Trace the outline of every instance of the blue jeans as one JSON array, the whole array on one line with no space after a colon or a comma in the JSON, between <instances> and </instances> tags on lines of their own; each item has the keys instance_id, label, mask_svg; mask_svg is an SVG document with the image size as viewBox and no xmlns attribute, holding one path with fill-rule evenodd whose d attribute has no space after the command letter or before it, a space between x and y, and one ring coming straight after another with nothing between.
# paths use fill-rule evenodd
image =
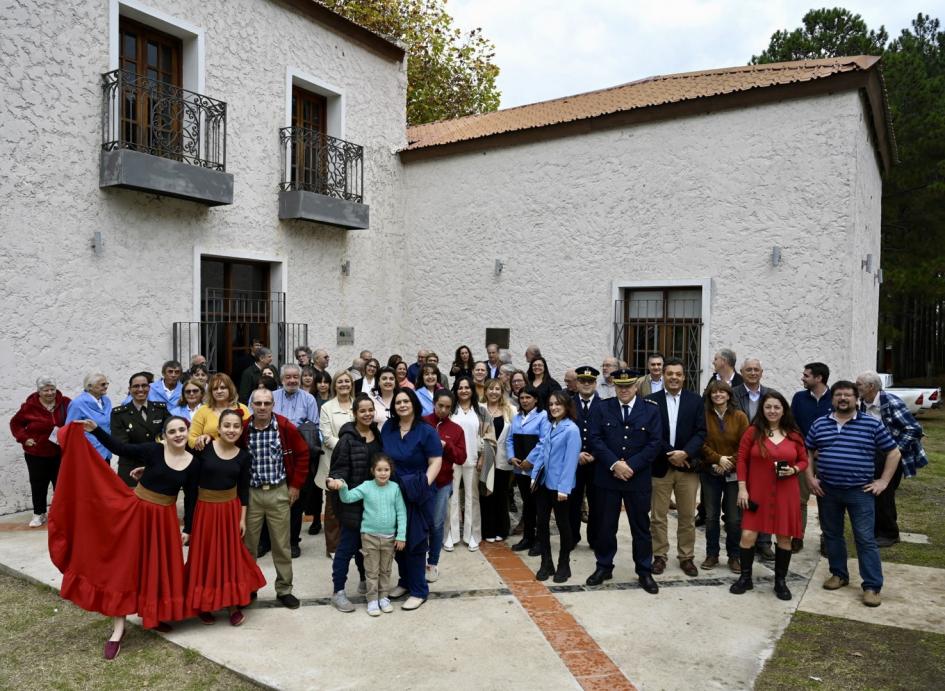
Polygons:
<instances>
[{"instance_id":1,"label":"blue jeans","mask_svg":"<svg viewBox=\"0 0 945 691\"><path fill-rule=\"evenodd\" d=\"M429 546L427 563L431 565L438 565L439 557L441 553L444 529L450 497L452 493L452 482L436 490L434 509L434 522L430 532L430 546Z\"/></svg>"},{"instance_id":2,"label":"blue jeans","mask_svg":"<svg viewBox=\"0 0 945 691\"><path fill-rule=\"evenodd\" d=\"M740 552L739 544L741 531L740 520L740 510L737 505L738 482L726 482L725 476L707 472L702 474L701 479L702 502L705 509L706 555L718 557L720 553L720 541L721 529L720 518L723 506L725 510L726 542L726 553L729 558L739 558Z\"/></svg>"},{"instance_id":3,"label":"blue jeans","mask_svg":"<svg viewBox=\"0 0 945 691\"><path fill-rule=\"evenodd\" d=\"M843 579L849 579L846 544L844 537L844 511L849 513L857 550L859 569L863 588L879 592L883 584L883 579L880 555L874 536L875 508L875 496L863 491L862 487L843 488L820 483L825 496L818 498L820 521L824 536L830 572Z\"/></svg>"},{"instance_id":4,"label":"blue jeans","mask_svg":"<svg viewBox=\"0 0 945 691\"><path fill-rule=\"evenodd\" d=\"M332 563L333 592L345 590L345 585L352 557L356 557L356 562L360 561L359 571L363 570L363 558L357 559L360 555L361 541L360 531L342 524L340 528L340 539Z\"/></svg>"}]
</instances>

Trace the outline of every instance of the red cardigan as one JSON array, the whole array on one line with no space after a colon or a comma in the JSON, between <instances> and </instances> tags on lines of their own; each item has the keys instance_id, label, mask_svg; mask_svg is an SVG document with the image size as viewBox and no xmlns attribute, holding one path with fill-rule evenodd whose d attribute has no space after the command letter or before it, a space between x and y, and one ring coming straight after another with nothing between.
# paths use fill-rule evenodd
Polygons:
<instances>
[{"instance_id":1,"label":"red cardigan","mask_svg":"<svg viewBox=\"0 0 945 691\"><path fill-rule=\"evenodd\" d=\"M309 464L309 449L304 439L293 424L286 418L273 412L276 419L282 450L287 482L290 487L301 489L307 476ZM248 449L249 427L252 423L253 418L251 415L243 424L243 433L239 445Z\"/></svg>"},{"instance_id":2,"label":"red cardigan","mask_svg":"<svg viewBox=\"0 0 945 691\"><path fill-rule=\"evenodd\" d=\"M60 447L49 441L49 437L54 427L64 427L66 418L67 409L71 399L65 396L57 390L54 409L51 413L40 401L38 393L31 394L21 406L19 410L10 420L10 428L13 436L23 447L26 454L42 457L56 457L60 452ZM30 447L25 446L26 441L32 439L37 443Z\"/></svg>"},{"instance_id":3,"label":"red cardigan","mask_svg":"<svg viewBox=\"0 0 945 691\"><path fill-rule=\"evenodd\" d=\"M445 486L453 481L453 465L463 465L466 460L466 453L465 434L462 428L456 423L448 419L440 420L435 413L430 413L422 419L436 429L443 444L443 462L440 470L434 481L435 487L440 488Z\"/></svg>"}]
</instances>

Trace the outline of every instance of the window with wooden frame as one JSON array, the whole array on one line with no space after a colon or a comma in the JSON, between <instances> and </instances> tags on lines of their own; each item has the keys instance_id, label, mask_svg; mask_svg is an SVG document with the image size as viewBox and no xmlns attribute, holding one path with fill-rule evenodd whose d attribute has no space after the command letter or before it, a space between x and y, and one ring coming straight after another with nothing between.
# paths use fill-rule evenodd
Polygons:
<instances>
[{"instance_id":1,"label":"window with wooden frame","mask_svg":"<svg viewBox=\"0 0 945 691\"><path fill-rule=\"evenodd\" d=\"M618 300L615 306L615 355L627 361L630 367L645 372L649 354L658 352L667 357L678 357L683 361L686 377L686 387L697 391L699 386L701 370L702 302L701 288L656 288L626 289L623 300Z\"/></svg>"},{"instance_id":2,"label":"window with wooden frame","mask_svg":"<svg viewBox=\"0 0 945 691\"><path fill-rule=\"evenodd\" d=\"M327 125L327 98L293 85L292 96L292 125L294 132L291 156L291 182L295 184L295 188L324 194L327 182L328 160L326 143Z\"/></svg>"},{"instance_id":3,"label":"window with wooden frame","mask_svg":"<svg viewBox=\"0 0 945 691\"><path fill-rule=\"evenodd\" d=\"M183 48L181 39L162 32L122 16L119 23L120 69L125 72L121 97L121 137L128 147L167 158L180 159L182 140L183 101L181 97Z\"/></svg>"}]
</instances>

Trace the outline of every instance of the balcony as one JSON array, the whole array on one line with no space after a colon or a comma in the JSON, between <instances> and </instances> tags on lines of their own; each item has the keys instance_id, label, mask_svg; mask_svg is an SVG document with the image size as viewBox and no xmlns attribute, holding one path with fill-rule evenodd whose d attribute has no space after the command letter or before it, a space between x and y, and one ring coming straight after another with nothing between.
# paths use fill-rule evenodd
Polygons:
<instances>
[{"instance_id":1,"label":"balcony","mask_svg":"<svg viewBox=\"0 0 945 691\"><path fill-rule=\"evenodd\" d=\"M233 175L226 172L226 103L167 83L141 76L129 70L116 70L103 75L102 148L100 166L100 188L118 187L195 201L210 206L231 204L233 200Z\"/></svg>"},{"instance_id":2,"label":"balcony","mask_svg":"<svg viewBox=\"0 0 945 691\"><path fill-rule=\"evenodd\" d=\"M322 133L312 129L300 127L287 127L279 129L283 158L283 172L279 198L279 219L298 219L326 224L347 229L364 229L369 227L369 206L363 203L363 147Z\"/></svg>"}]
</instances>

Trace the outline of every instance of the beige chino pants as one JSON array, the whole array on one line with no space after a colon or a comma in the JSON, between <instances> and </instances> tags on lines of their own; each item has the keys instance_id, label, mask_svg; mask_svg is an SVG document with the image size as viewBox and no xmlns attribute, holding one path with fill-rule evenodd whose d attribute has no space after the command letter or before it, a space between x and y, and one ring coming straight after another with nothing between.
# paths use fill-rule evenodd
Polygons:
<instances>
[{"instance_id":1,"label":"beige chino pants","mask_svg":"<svg viewBox=\"0 0 945 691\"><path fill-rule=\"evenodd\" d=\"M695 472L683 472L670 468L663 478L653 478L652 483L651 512L651 527L654 557L667 557L669 549L667 516L671 497L675 492L678 517L677 538L677 557L681 561L694 559L696 498L700 485L700 474Z\"/></svg>"}]
</instances>

